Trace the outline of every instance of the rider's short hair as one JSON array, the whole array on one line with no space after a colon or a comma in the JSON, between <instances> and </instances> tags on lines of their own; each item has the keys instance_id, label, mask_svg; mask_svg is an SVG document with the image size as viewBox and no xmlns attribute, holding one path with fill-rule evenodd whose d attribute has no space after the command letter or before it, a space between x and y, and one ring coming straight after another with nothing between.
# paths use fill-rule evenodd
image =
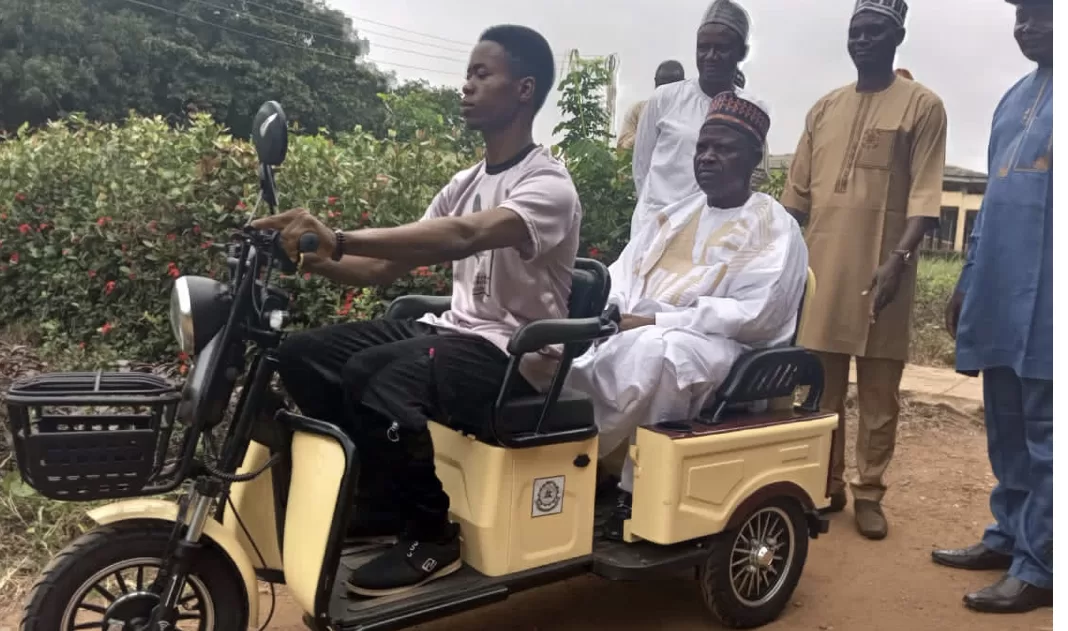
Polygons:
<instances>
[{"instance_id":1,"label":"rider's short hair","mask_svg":"<svg viewBox=\"0 0 1068 631\"><path fill-rule=\"evenodd\" d=\"M555 81L555 62L552 50L546 39L538 32L527 27L515 25L499 25L488 29L480 36L480 41L491 41L497 43L508 52L510 60L510 68L514 78L532 77L535 81L533 106L536 114L542 108Z\"/></svg>"}]
</instances>

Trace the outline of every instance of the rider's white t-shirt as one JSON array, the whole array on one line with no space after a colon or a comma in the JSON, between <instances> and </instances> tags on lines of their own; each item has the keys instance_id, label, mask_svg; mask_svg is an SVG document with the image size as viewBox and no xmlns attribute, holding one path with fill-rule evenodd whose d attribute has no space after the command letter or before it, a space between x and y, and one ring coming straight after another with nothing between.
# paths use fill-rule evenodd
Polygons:
<instances>
[{"instance_id":1,"label":"rider's white t-shirt","mask_svg":"<svg viewBox=\"0 0 1068 631\"><path fill-rule=\"evenodd\" d=\"M454 279L451 309L441 316L427 315L420 320L438 327L468 331L484 337L506 352L509 339L521 326L536 320L567 317L573 267L578 247L582 212L576 189L566 168L547 148L537 146L516 162L487 169L485 162L457 174L434 198L423 218L457 217L485 210L506 208L518 214L526 223L530 236L530 246L523 251L513 248L482 252L453 264ZM539 356L528 356L521 365L522 373L535 387L544 388L552 374L558 349L547 349Z\"/></svg>"}]
</instances>

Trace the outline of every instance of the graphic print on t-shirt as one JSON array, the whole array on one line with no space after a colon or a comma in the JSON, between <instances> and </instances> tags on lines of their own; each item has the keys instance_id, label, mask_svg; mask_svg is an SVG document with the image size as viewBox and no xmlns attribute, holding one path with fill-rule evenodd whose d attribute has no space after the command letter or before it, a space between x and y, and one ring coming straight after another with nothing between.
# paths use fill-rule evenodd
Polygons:
<instances>
[{"instance_id":1,"label":"graphic print on t-shirt","mask_svg":"<svg viewBox=\"0 0 1068 631\"><path fill-rule=\"evenodd\" d=\"M490 284L493 261L493 251L487 252L483 251L475 254L475 261L476 273L474 281L472 284L472 294L474 297L484 299L490 296ZM475 213L482 211L481 195L477 192L473 201L472 212Z\"/></svg>"}]
</instances>

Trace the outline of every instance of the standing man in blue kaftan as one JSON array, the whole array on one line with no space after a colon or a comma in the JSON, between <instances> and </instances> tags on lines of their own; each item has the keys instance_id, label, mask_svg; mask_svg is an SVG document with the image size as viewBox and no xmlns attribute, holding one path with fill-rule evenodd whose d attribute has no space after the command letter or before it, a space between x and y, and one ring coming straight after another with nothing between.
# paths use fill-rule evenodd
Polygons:
<instances>
[{"instance_id":1,"label":"standing man in blue kaftan","mask_svg":"<svg viewBox=\"0 0 1068 631\"><path fill-rule=\"evenodd\" d=\"M957 340L957 370L968 375L983 374L986 424L992 469L999 483L990 496L995 523L986 530L981 542L966 549L934 551L935 563L968 570L1008 570L997 583L964 597L965 605L973 610L996 613L1022 613L1053 604L1052 546L1053 530L1053 311L1052 270L1053 154L1053 0L1008 0L1017 7L1015 35L1023 54L1039 66L1008 92L995 111L989 150L989 185L968 246L967 260L955 293L947 308L947 327Z\"/></svg>"}]
</instances>

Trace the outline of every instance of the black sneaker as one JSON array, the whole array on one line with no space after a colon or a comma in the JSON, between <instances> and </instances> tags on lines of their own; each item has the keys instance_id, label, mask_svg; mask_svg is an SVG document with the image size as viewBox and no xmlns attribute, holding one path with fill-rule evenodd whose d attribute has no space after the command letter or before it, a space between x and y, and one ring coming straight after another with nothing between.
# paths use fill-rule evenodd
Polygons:
<instances>
[{"instance_id":1,"label":"black sneaker","mask_svg":"<svg viewBox=\"0 0 1068 631\"><path fill-rule=\"evenodd\" d=\"M613 541L623 541L624 527L624 522L630 520L632 515L632 493L620 490L616 504L606 521L604 529L604 538Z\"/></svg>"},{"instance_id":2,"label":"black sneaker","mask_svg":"<svg viewBox=\"0 0 1068 631\"><path fill-rule=\"evenodd\" d=\"M458 524L450 523L443 538L437 541L416 541L408 537L403 537L388 550L352 572L345 585L349 591L360 596L378 597L400 594L460 570L462 566L461 553L461 543Z\"/></svg>"}]
</instances>

